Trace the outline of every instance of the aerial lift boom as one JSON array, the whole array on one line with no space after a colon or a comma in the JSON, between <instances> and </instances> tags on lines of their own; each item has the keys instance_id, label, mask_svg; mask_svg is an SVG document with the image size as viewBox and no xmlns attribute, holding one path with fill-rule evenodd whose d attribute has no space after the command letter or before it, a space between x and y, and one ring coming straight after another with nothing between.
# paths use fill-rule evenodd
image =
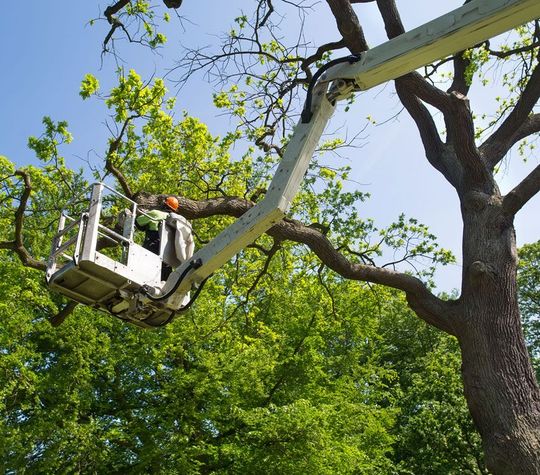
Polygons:
<instances>
[{"instance_id":1,"label":"aerial lift boom","mask_svg":"<svg viewBox=\"0 0 540 475\"><path fill-rule=\"evenodd\" d=\"M187 293L284 217L292 203L325 127L334 112L337 101L348 98L356 91L364 91L406 74L435 61L476 45L490 38L540 17L540 0L473 0L453 11L363 53L332 61L317 73L309 88L304 110L263 200L257 204L176 269L170 276L163 286L143 286L136 292L124 293L126 303L122 308L122 317L142 326L159 326L171 320L175 313L184 307Z\"/></svg>"}]
</instances>

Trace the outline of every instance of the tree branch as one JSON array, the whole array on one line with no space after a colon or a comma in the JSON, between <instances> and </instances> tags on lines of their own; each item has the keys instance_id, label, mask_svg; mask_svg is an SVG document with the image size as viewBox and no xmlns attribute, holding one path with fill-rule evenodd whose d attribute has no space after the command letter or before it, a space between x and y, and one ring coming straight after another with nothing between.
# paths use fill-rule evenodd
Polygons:
<instances>
[{"instance_id":1,"label":"tree branch","mask_svg":"<svg viewBox=\"0 0 540 475\"><path fill-rule=\"evenodd\" d=\"M395 83L396 91L402 103L415 122L419 131L429 163L436 169L456 188L460 186L462 174L461 167L456 166L456 162L455 157L451 157L440 137L435 123L432 116L428 110L416 96L410 90L403 78L399 78Z\"/></svg>"},{"instance_id":2,"label":"tree branch","mask_svg":"<svg viewBox=\"0 0 540 475\"><path fill-rule=\"evenodd\" d=\"M111 25L114 23L113 16L126 6L126 5L130 3L131 0L120 0L115 3L114 4L107 7L104 12L104 16L106 17L108 21Z\"/></svg>"},{"instance_id":3,"label":"tree branch","mask_svg":"<svg viewBox=\"0 0 540 475\"><path fill-rule=\"evenodd\" d=\"M421 280L411 275L387 269L351 262L335 248L329 239L317 229L305 225L296 220L284 219L269 230L267 234L279 241L287 240L307 245L319 258L326 266L347 279L362 281L385 285L406 292L409 300L414 303L413 309L418 312L420 317L429 323L451 334L455 334L449 315L450 303L441 300L432 294ZM188 219L198 219L218 215L225 215L239 217L254 206L254 202L234 197L223 197L199 201L189 199L178 195L179 205L179 213ZM166 195L156 195L140 192L133 197L143 207L154 207L164 200Z\"/></svg>"},{"instance_id":4,"label":"tree branch","mask_svg":"<svg viewBox=\"0 0 540 475\"><path fill-rule=\"evenodd\" d=\"M418 73L413 72L395 80L396 90L401 101L415 122L419 131L426 153L427 158L431 165L439 171L457 190L461 185L463 174L456 157L442 142L431 114L420 100L442 111L448 122L454 120L456 106L452 107L452 96L431 84ZM377 0L378 8L383 19L388 38L391 39L397 37L405 32L395 0Z\"/></svg>"},{"instance_id":5,"label":"tree branch","mask_svg":"<svg viewBox=\"0 0 540 475\"><path fill-rule=\"evenodd\" d=\"M503 198L503 211L507 216L512 217L534 196L540 191L540 165L539 165L526 177L511 191Z\"/></svg>"},{"instance_id":6,"label":"tree branch","mask_svg":"<svg viewBox=\"0 0 540 475\"><path fill-rule=\"evenodd\" d=\"M338 29L351 53L359 53L365 51L369 48L357 16L351 5L350 0L326 0L336 20Z\"/></svg>"},{"instance_id":7,"label":"tree branch","mask_svg":"<svg viewBox=\"0 0 540 475\"><path fill-rule=\"evenodd\" d=\"M525 52L529 52L540 46L540 41L535 41L530 44L529 45L513 49L503 51L499 51L490 49L490 41L485 41L486 48L490 55L498 58L503 59L516 54L520 54Z\"/></svg>"},{"instance_id":8,"label":"tree branch","mask_svg":"<svg viewBox=\"0 0 540 475\"><path fill-rule=\"evenodd\" d=\"M479 148L481 154L493 169L504 157L509 150L517 141L526 136L522 134L527 131L526 123L534 107L537 103L540 97L540 63L538 63L535 68L529 80L512 111L499 127ZM533 125L532 132L538 131ZM521 132L516 135L517 131ZM536 114L536 119L532 120L538 120Z\"/></svg>"},{"instance_id":9,"label":"tree branch","mask_svg":"<svg viewBox=\"0 0 540 475\"><path fill-rule=\"evenodd\" d=\"M427 81L420 74L413 72L398 79L404 87L408 89L409 93L415 95L425 102L435 107L445 114L452 114L452 96L439 89ZM377 0L378 8L383 19L388 38L391 39L403 34L405 30L400 17L395 0ZM454 81L450 90L455 90L465 95L466 87L461 83L465 79L459 79ZM459 54L455 59L456 68L459 72L463 68L463 73L467 63ZM407 89L402 89L401 93L402 98L407 92Z\"/></svg>"},{"instance_id":10,"label":"tree branch","mask_svg":"<svg viewBox=\"0 0 540 475\"><path fill-rule=\"evenodd\" d=\"M118 0L115 4L111 5L105 9L104 14L107 20L111 27L105 38L103 42L102 50L102 54L107 52L107 46L117 28L122 28L127 35L129 40L131 41L129 34L125 28L124 24L114 16L117 13L127 5L132 0Z\"/></svg>"},{"instance_id":11,"label":"tree branch","mask_svg":"<svg viewBox=\"0 0 540 475\"><path fill-rule=\"evenodd\" d=\"M105 169L117 179L125 195L130 198L134 195L126 178L119 168L113 163L112 157L114 153L116 153L121 144L122 138L126 131L128 126L132 119L139 117L139 115L133 115L126 119L123 124L120 132L116 138L110 142L106 157L105 165Z\"/></svg>"},{"instance_id":12,"label":"tree branch","mask_svg":"<svg viewBox=\"0 0 540 475\"><path fill-rule=\"evenodd\" d=\"M309 70L309 66L317 61L321 60L324 53L338 49L344 48L347 46L345 40L341 39L340 41L332 42L319 46L315 53L308 57L303 60L301 64L301 68L306 74L311 79L311 73Z\"/></svg>"},{"instance_id":13,"label":"tree branch","mask_svg":"<svg viewBox=\"0 0 540 475\"><path fill-rule=\"evenodd\" d=\"M163 2L168 8L177 9L182 5L182 1L184 0L163 0Z\"/></svg>"},{"instance_id":14,"label":"tree branch","mask_svg":"<svg viewBox=\"0 0 540 475\"><path fill-rule=\"evenodd\" d=\"M389 39L394 38L404 33L405 29L401 20L399 12L396 5L395 0L377 0L377 5L380 13L383 19L386 32Z\"/></svg>"},{"instance_id":15,"label":"tree branch","mask_svg":"<svg viewBox=\"0 0 540 475\"><path fill-rule=\"evenodd\" d=\"M326 266L347 279L374 283L391 287L406 292L408 300L415 303L414 310L418 312L420 317L432 325L449 333L455 334L449 316L449 303L441 300L432 294L422 281L411 275L391 270L352 262L336 250L328 238L317 230L306 226L295 220L285 219L269 230L268 234L273 237L307 245L319 258Z\"/></svg>"},{"instance_id":16,"label":"tree branch","mask_svg":"<svg viewBox=\"0 0 540 475\"><path fill-rule=\"evenodd\" d=\"M28 201L32 191L30 176L24 171L20 170L16 170L14 174L22 178L24 185L24 190L21 196L18 208L15 212L15 232L14 241L0 243L0 249L8 249L13 251L17 254L21 261L25 266L44 271L46 270L46 263L38 260L33 257L25 247L23 238L24 224L24 217Z\"/></svg>"},{"instance_id":17,"label":"tree branch","mask_svg":"<svg viewBox=\"0 0 540 475\"><path fill-rule=\"evenodd\" d=\"M453 92L457 92L465 96L467 95L470 88L470 85L467 84L465 73L467 68L470 64L470 60L464 57L463 52L457 54L453 57L454 73L454 77L451 85L447 91L449 93Z\"/></svg>"},{"instance_id":18,"label":"tree branch","mask_svg":"<svg viewBox=\"0 0 540 475\"><path fill-rule=\"evenodd\" d=\"M476 145L474 123L472 114L468 98L457 91L453 91L449 96L451 99L451 109L444 114L445 122L447 129L447 143L451 144L462 167L464 183L468 190L471 186L481 186L486 183L492 184L493 178Z\"/></svg>"},{"instance_id":19,"label":"tree branch","mask_svg":"<svg viewBox=\"0 0 540 475\"><path fill-rule=\"evenodd\" d=\"M58 313L49 319L50 324L54 327L61 325L65 320L74 310L78 306L78 302L71 301L65 305Z\"/></svg>"},{"instance_id":20,"label":"tree branch","mask_svg":"<svg viewBox=\"0 0 540 475\"><path fill-rule=\"evenodd\" d=\"M535 133L540 132L540 112L529 116L525 122L518 128L510 139L510 143L513 145L523 139Z\"/></svg>"},{"instance_id":21,"label":"tree branch","mask_svg":"<svg viewBox=\"0 0 540 475\"><path fill-rule=\"evenodd\" d=\"M251 294L256 288L259 283L264 276L268 274L269 267L273 258L280 248L281 246L281 241L275 240L272 246L267 252L266 250L262 251L266 256L265 262L262 269L259 272L246 292L243 301L239 303L237 307L232 311L231 317L242 307L244 307L249 301Z\"/></svg>"}]
</instances>

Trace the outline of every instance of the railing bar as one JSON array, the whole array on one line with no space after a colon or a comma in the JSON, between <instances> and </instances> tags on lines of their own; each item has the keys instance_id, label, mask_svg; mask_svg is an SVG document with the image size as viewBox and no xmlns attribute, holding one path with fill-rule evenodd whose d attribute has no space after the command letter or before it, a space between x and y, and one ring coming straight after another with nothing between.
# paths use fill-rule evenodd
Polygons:
<instances>
[{"instance_id":1,"label":"railing bar","mask_svg":"<svg viewBox=\"0 0 540 475\"><path fill-rule=\"evenodd\" d=\"M107 236L108 237L114 237L119 240L128 243L131 241L129 239L102 225L100 223L98 226L99 229L103 230L102 234Z\"/></svg>"},{"instance_id":2,"label":"railing bar","mask_svg":"<svg viewBox=\"0 0 540 475\"><path fill-rule=\"evenodd\" d=\"M63 253L67 248L76 243L77 239L78 236L74 236L62 245L60 246L53 252L52 257L55 257Z\"/></svg>"},{"instance_id":3,"label":"railing bar","mask_svg":"<svg viewBox=\"0 0 540 475\"><path fill-rule=\"evenodd\" d=\"M79 220L74 220L69 224L57 233L56 237L58 238L65 235L65 234L71 230L79 223L80 223L81 219L77 219ZM67 219L73 219L71 218L67 217L69 218Z\"/></svg>"}]
</instances>

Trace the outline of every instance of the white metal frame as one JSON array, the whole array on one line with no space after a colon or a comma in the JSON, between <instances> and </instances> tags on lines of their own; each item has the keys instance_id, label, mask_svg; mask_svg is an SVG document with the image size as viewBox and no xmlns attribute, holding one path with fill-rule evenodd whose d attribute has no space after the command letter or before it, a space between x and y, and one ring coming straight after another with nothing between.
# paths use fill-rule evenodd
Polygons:
<instances>
[{"instance_id":1,"label":"white metal frame","mask_svg":"<svg viewBox=\"0 0 540 475\"><path fill-rule=\"evenodd\" d=\"M161 287L162 260L168 245L174 245L172 238L175 233L168 229L166 223L161 224L160 255L155 254L134 242L134 231L135 217L143 212L138 210L136 203L102 183L96 183L67 204L60 217L57 233L54 237L46 272L47 283L52 288L74 300L108 311L142 326L147 326L139 320L158 312L165 319L171 311L164 312L160 305L150 309L134 308L132 297L144 287ZM128 208L121 234L100 223L103 206L103 198L107 192L119 197ZM122 248L122 259L116 259L98 251L98 242L100 238L109 238ZM69 211L71 204L79 201L87 203L86 210L77 216L70 216Z\"/></svg>"}]
</instances>

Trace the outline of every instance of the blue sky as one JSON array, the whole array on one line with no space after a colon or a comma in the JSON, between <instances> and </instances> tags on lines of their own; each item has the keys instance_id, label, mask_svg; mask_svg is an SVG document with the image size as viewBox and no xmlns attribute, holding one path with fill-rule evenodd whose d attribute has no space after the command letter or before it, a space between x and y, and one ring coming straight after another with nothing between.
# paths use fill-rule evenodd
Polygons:
<instances>
[{"instance_id":1,"label":"blue sky","mask_svg":"<svg viewBox=\"0 0 540 475\"><path fill-rule=\"evenodd\" d=\"M96 161L105 149L108 133L105 126L106 110L98 101L82 101L78 94L81 79L90 71L99 78L105 91L113 84L115 63L111 56L101 58L101 43L107 31L105 23L88 24L108 2L57 0L49 2L31 0L27 2L10 2L0 19L0 71L0 153L20 165L31 163L34 158L26 146L28 136L42 133L41 118L47 114L55 120L67 120L75 141L65 150L68 163L74 167L85 167L85 160ZM391 223L402 211L427 224L443 246L451 249L459 256L461 233L458 201L449 185L425 161L417 132L409 117L402 113L397 120L384 126L370 127L360 148L347 152L347 158L353 167L353 177L363 191L372 193L372 199L362 207L361 214L376 217L382 225ZM243 9L248 13L253 2L248 0L213 1L209 0L185 0L180 12L188 19L180 25L174 20L165 32L171 41L158 55L136 45L122 45L120 50L125 68L134 68L144 77L162 74L178 56L180 43L191 46L217 45L219 34L229 30L233 19ZM400 110L391 85L361 95L348 114L338 114L327 129L331 131L344 126L352 132L364 124L366 115L371 115L380 123ZM235 124L212 107L212 87L200 77L178 92L169 86L178 96L178 107L206 122L213 134L222 134ZM397 0L403 9L405 26L411 28L459 6L460 1ZM307 40L337 40L339 36L324 1L306 18ZM540 238L540 223L537 217L540 201L538 197L529 203L516 222L518 243L532 242ZM384 35L374 5L355 6L372 46L384 41ZM539 160L532 158L525 166L515 153L501 174L503 191L509 189ZM459 286L460 266L456 265L438 273L439 288L447 290ZM473 108L486 108L495 91L477 89L470 95Z\"/></svg>"}]
</instances>

